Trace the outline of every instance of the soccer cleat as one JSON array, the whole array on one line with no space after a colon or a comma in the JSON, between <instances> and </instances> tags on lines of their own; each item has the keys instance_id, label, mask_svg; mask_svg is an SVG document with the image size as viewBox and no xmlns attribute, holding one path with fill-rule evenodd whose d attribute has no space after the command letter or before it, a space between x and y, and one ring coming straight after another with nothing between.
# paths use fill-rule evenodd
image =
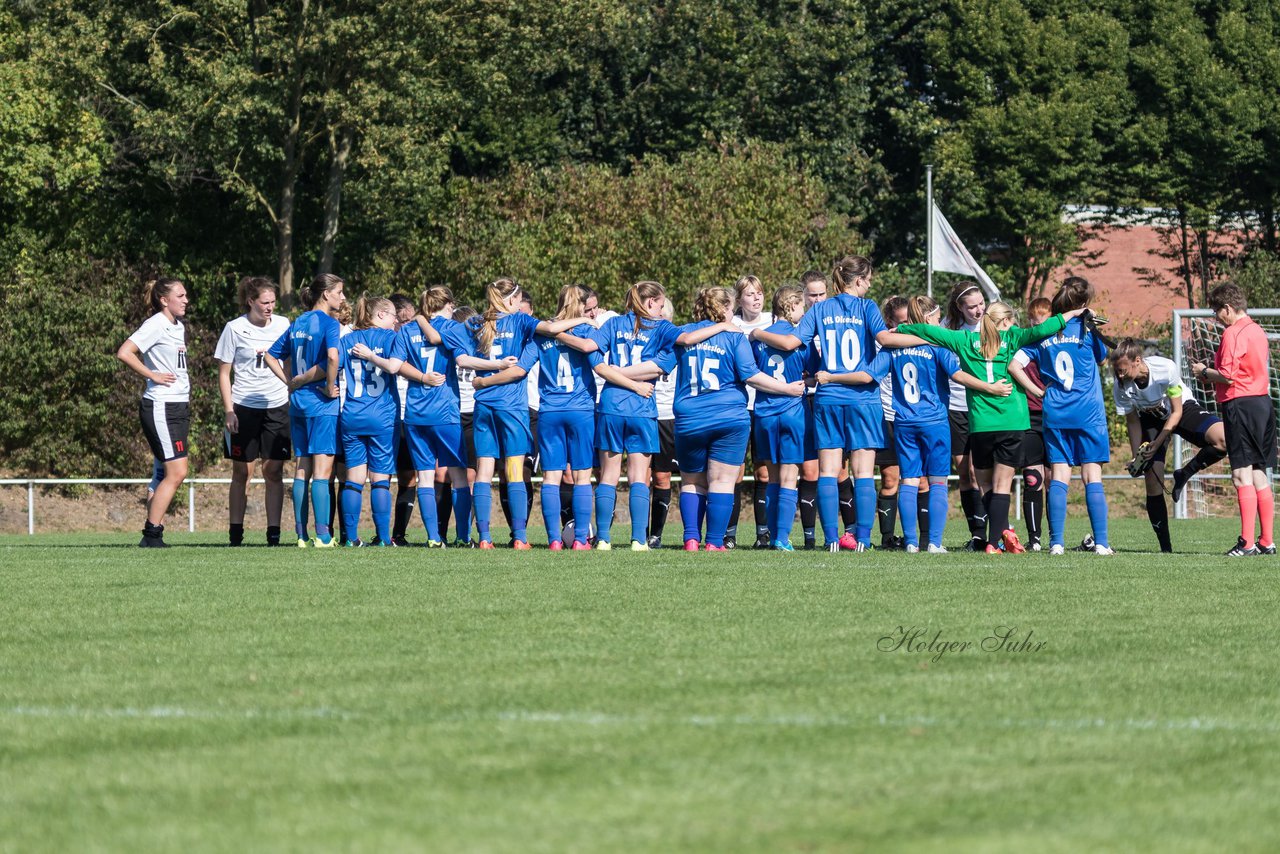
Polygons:
<instances>
[{"instance_id":1,"label":"soccer cleat","mask_svg":"<svg viewBox=\"0 0 1280 854\"><path fill-rule=\"evenodd\" d=\"M966 551L984 553L987 544L985 540L980 537L972 537L963 549Z\"/></svg>"},{"instance_id":2,"label":"soccer cleat","mask_svg":"<svg viewBox=\"0 0 1280 854\"><path fill-rule=\"evenodd\" d=\"M631 550L634 552L647 552L651 550L647 543L636 540L631 540Z\"/></svg>"},{"instance_id":3,"label":"soccer cleat","mask_svg":"<svg viewBox=\"0 0 1280 854\"><path fill-rule=\"evenodd\" d=\"M754 549L759 550L767 550L772 549L773 545L767 533L765 534L759 534L753 546Z\"/></svg>"},{"instance_id":4,"label":"soccer cleat","mask_svg":"<svg viewBox=\"0 0 1280 854\"><path fill-rule=\"evenodd\" d=\"M1042 551L1042 545L1039 537L1031 537L1028 542L1027 547L1028 550L1034 552L1038 552Z\"/></svg>"},{"instance_id":5,"label":"soccer cleat","mask_svg":"<svg viewBox=\"0 0 1280 854\"><path fill-rule=\"evenodd\" d=\"M331 537L326 541L319 538L313 540L313 548L323 549L336 548L337 544L335 540Z\"/></svg>"},{"instance_id":6,"label":"soccer cleat","mask_svg":"<svg viewBox=\"0 0 1280 854\"><path fill-rule=\"evenodd\" d=\"M1171 495L1173 502L1177 503L1181 497L1186 486L1192 477L1186 474L1183 469L1176 469L1173 474L1173 487Z\"/></svg>"},{"instance_id":7,"label":"soccer cleat","mask_svg":"<svg viewBox=\"0 0 1280 854\"><path fill-rule=\"evenodd\" d=\"M806 536L804 539L803 549L807 551L811 551L816 549L816 542L815 538Z\"/></svg>"},{"instance_id":8,"label":"soccer cleat","mask_svg":"<svg viewBox=\"0 0 1280 854\"><path fill-rule=\"evenodd\" d=\"M494 550L494 545L492 541L486 540L480 540L478 547L481 550Z\"/></svg>"},{"instance_id":9,"label":"soccer cleat","mask_svg":"<svg viewBox=\"0 0 1280 854\"><path fill-rule=\"evenodd\" d=\"M704 546L704 551L709 552L725 552L729 550L728 544L728 538L726 538L726 545L722 546L718 546L708 543Z\"/></svg>"},{"instance_id":10,"label":"soccer cleat","mask_svg":"<svg viewBox=\"0 0 1280 854\"><path fill-rule=\"evenodd\" d=\"M560 540L556 540L548 543L548 549L551 551L562 551L564 548L563 542Z\"/></svg>"},{"instance_id":11,"label":"soccer cleat","mask_svg":"<svg viewBox=\"0 0 1280 854\"><path fill-rule=\"evenodd\" d=\"M684 544L683 550L687 552L695 552L699 551L700 543L697 539L689 538L691 539L686 540Z\"/></svg>"},{"instance_id":12,"label":"soccer cleat","mask_svg":"<svg viewBox=\"0 0 1280 854\"><path fill-rule=\"evenodd\" d=\"M511 548L515 550L531 550L532 548L528 542L523 540L512 540Z\"/></svg>"},{"instance_id":13,"label":"soccer cleat","mask_svg":"<svg viewBox=\"0 0 1280 854\"><path fill-rule=\"evenodd\" d=\"M311 540L308 538L301 538L296 541L296 546L303 549L311 547Z\"/></svg>"},{"instance_id":14,"label":"soccer cleat","mask_svg":"<svg viewBox=\"0 0 1280 854\"><path fill-rule=\"evenodd\" d=\"M794 553L795 550L789 541L776 540L772 544L771 548L774 550L789 553Z\"/></svg>"},{"instance_id":15,"label":"soccer cleat","mask_svg":"<svg viewBox=\"0 0 1280 854\"><path fill-rule=\"evenodd\" d=\"M909 543L907 543L904 547L905 552L909 554L914 554L919 553L920 550L918 545Z\"/></svg>"},{"instance_id":16,"label":"soccer cleat","mask_svg":"<svg viewBox=\"0 0 1280 854\"><path fill-rule=\"evenodd\" d=\"M1225 553L1225 556L1234 557L1257 556L1261 554L1256 545L1251 545L1247 546L1243 537L1239 537L1236 544L1232 549Z\"/></svg>"},{"instance_id":17,"label":"soccer cleat","mask_svg":"<svg viewBox=\"0 0 1280 854\"><path fill-rule=\"evenodd\" d=\"M407 547L411 545L405 536L401 535L392 537L390 545L397 547Z\"/></svg>"},{"instance_id":18,"label":"soccer cleat","mask_svg":"<svg viewBox=\"0 0 1280 854\"><path fill-rule=\"evenodd\" d=\"M1108 546L1096 544L1094 550L1094 555L1105 556L1111 556L1116 553Z\"/></svg>"},{"instance_id":19,"label":"soccer cleat","mask_svg":"<svg viewBox=\"0 0 1280 854\"><path fill-rule=\"evenodd\" d=\"M905 538L898 536L882 537L882 542L879 548L883 550L904 550L906 545Z\"/></svg>"},{"instance_id":20,"label":"soccer cleat","mask_svg":"<svg viewBox=\"0 0 1280 854\"><path fill-rule=\"evenodd\" d=\"M612 547L610 541L601 539L595 544L595 549L599 551L611 551Z\"/></svg>"},{"instance_id":21,"label":"soccer cleat","mask_svg":"<svg viewBox=\"0 0 1280 854\"><path fill-rule=\"evenodd\" d=\"M865 543L858 541L852 550L856 552L869 552L873 550L873 546L869 543Z\"/></svg>"},{"instance_id":22,"label":"soccer cleat","mask_svg":"<svg viewBox=\"0 0 1280 854\"><path fill-rule=\"evenodd\" d=\"M472 540L466 540L458 539L453 542L452 548L459 548L474 549L478 547L476 541ZM392 545L398 545L393 537Z\"/></svg>"},{"instance_id":23,"label":"soccer cleat","mask_svg":"<svg viewBox=\"0 0 1280 854\"><path fill-rule=\"evenodd\" d=\"M985 547L985 554L990 555L1001 555L1005 553L997 546L988 543Z\"/></svg>"},{"instance_id":24,"label":"soccer cleat","mask_svg":"<svg viewBox=\"0 0 1280 854\"><path fill-rule=\"evenodd\" d=\"M358 538L354 540L349 540L344 543L342 547L347 548L363 548L366 544Z\"/></svg>"},{"instance_id":25,"label":"soccer cleat","mask_svg":"<svg viewBox=\"0 0 1280 854\"><path fill-rule=\"evenodd\" d=\"M838 553L841 549L839 541L826 544L826 549L831 553Z\"/></svg>"},{"instance_id":26,"label":"soccer cleat","mask_svg":"<svg viewBox=\"0 0 1280 854\"><path fill-rule=\"evenodd\" d=\"M1018 554L1025 553L1026 550L1019 540L1015 530L1011 528L1005 530L1002 535L1002 540L1006 553L1013 554Z\"/></svg>"},{"instance_id":27,"label":"soccer cleat","mask_svg":"<svg viewBox=\"0 0 1280 854\"><path fill-rule=\"evenodd\" d=\"M1273 556L1277 554L1277 549L1275 544L1273 543L1269 545L1264 545L1259 542L1257 546L1260 555L1267 556Z\"/></svg>"},{"instance_id":28,"label":"soccer cleat","mask_svg":"<svg viewBox=\"0 0 1280 854\"><path fill-rule=\"evenodd\" d=\"M647 544L651 550L662 549L662 544L661 537L657 535L650 535L647 540Z\"/></svg>"},{"instance_id":29,"label":"soccer cleat","mask_svg":"<svg viewBox=\"0 0 1280 854\"><path fill-rule=\"evenodd\" d=\"M440 540L428 540L427 545L427 549L446 549L447 547L446 543Z\"/></svg>"},{"instance_id":30,"label":"soccer cleat","mask_svg":"<svg viewBox=\"0 0 1280 854\"><path fill-rule=\"evenodd\" d=\"M927 550L929 554L945 554L949 552L944 546L937 544L930 543Z\"/></svg>"},{"instance_id":31,"label":"soccer cleat","mask_svg":"<svg viewBox=\"0 0 1280 854\"><path fill-rule=\"evenodd\" d=\"M857 551L859 543L855 537L847 532L840 536L838 543L839 547L844 550Z\"/></svg>"},{"instance_id":32,"label":"soccer cleat","mask_svg":"<svg viewBox=\"0 0 1280 854\"><path fill-rule=\"evenodd\" d=\"M576 551L590 551L592 548L589 543L575 540L571 546L571 550Z\"/></svg>"},{"instance_id":33,"label":"soccer cleat","mask_svg":"<svg viewBox=\"0 0 1280 854\"><path fill-rule=\"evenodd\" d=\"M726 536L724 539L724 543L723 550L733 550L737 548L736 536Z\"/></svg>"},{"instance_id":34,"label":"soccer cleat","mask_svg":"<svg viewBox=\"0 0 1280 854\"><path fill-rule=\"evenodd\" d=\"M1048 553L1052 556L1061 556L1065 555L1065 547L1061 544L1052 544Z\"/></svg>"},{"instance_id":35,"label":"soccer cleat","mask_svg":"<svg viewBox=\"0 0 1280 854\"><path fill-rule=\"evenodd\" d=\"M1078 547L1073 548L1073 551L1082 552L1092 552L1096 544L1092 534L1092 532L1084 537Z\"/></svg>"}]
</instances>

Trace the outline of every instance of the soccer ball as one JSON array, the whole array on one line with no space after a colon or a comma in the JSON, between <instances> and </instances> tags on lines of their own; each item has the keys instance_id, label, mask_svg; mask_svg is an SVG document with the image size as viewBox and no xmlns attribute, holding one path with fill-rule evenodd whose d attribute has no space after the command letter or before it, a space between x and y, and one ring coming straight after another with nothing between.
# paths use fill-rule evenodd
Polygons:
<instances>
[{"instance_id":1,"label":"soccer ball","mask_svg":"<svg viewBox=\"0 0 1280 854\"><path fill-rule=\"evenodd\" d=\"M574 535L575 527L574 522L571 520L562 527L561 536L562 540L567 546L574 541ZM593 520L589 524L589 536L593 539L596 535L596 527Z\"/></svg>"}]
</instances>

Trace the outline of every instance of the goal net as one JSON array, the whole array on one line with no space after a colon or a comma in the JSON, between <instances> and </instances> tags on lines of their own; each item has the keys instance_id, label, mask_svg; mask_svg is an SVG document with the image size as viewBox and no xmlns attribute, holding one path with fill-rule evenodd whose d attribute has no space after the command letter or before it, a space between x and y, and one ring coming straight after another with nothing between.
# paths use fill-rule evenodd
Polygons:
<instances>
[{"instance_id":1,"label":"goal net","mask_svg":"<svg viewBox=\"0 0 1280 854\"><path fill-rule=\"evenodd\" d=\"M1212 384L1194 379L1190 366L1194 361L1211 365L1222 336L1223 329L1208 309L1180 309L1173 312L1173 359L1190 385L1195 399L1207 410L1220 415ZM1175 508L1175 518L1196 518L1236 514L1236 501L1228 467L1225 461L1193 478ZM1270 392L1273 404L1280 399L1280 308L1250 309L1248 314L1265 330L1270 346ZM1173 447L1174 467L1181 466L1199 449L1175 435ZM1275 470L1271 474L1274 489Z\"/></svg>"}]
</instances>

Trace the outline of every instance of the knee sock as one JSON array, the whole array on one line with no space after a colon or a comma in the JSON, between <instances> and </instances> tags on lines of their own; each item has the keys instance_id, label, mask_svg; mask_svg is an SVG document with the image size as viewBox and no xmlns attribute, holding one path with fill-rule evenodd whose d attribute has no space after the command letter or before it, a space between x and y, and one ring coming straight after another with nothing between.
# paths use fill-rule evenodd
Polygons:
<instances>
[{"instance_id":1,"label":"knee sock","mask_svg":"<svg viewBox=\"0 0 1280 854\"><path fill-rule=\"evenodd\" d=\"M778 506L778 499L780 492L780 485L773 483L768 483L765 489L765 528L763 535L772 540L777 539L776 533L780 529L777 516ZM758 533L758 537L762 534Z\"/></svg>"},{"instance_id":2,"label":"knee sock","mask_svg":"<svg viewBox=\"0 0 1280 854\"><path fill-rule=\"evenodd\" d=\"M686 542L690 540L701 541L700 520L700 503L705 498L694 491L682 489L679 494L679 506L683 529L682 539Z\"/></svg>"},{"instance_id":3,"label":"knee sock","mask_svg":"<svg viewBox=\"0 0 1280 854\"><path fill-rule=\"evenodd\" d=\"M358 531L359 520L362 508L363 484L347 481L343 484L341 496L341 509L344 528L350 540L355 540L359 538Z\"/></svg>"},{"instance_id":4,"label":"knee sock","mask_svg":"<svg viewBox=\"0 0 1280 854\"><path fill-rule=\"evenodd\" d=\"M578 542L587 543L590 538L590 526L594 500L593 488L590 484L574 486L571 495L574 530L574 539Z\"/></svg>"},{"instance_id":5,"label":"knee sock","mask_svg":"<svg viewBox=\"0 0 1280 854\"><path fill-rule=\"evenodd\" d=\"M895 536L895 532L900 501L898 495L889 495L879 494L876 499L876 511L882 543L886 542ZM913 492L918 495L918 487L914 487Z\"/></svg>"},{"instance_id":6,"label":"knee sock","mask_svg":"<svg viewBox=\"0 0 1280 854\"><path fill-rule=\"evenodd\" d=\"M1241 535L1246 547L1252 546L1255 542L1255 525L1258 507L1257 494L1255 487L1251 485L1236 487L1241 521Z\"/></svg>"},{"instance_id":7,"label":"knee sock","mask_svg":"<svg viewBox=\"0 0 1280 854\"><path fill-rule=\"evenodd\" d=\"M876 501L877 495L873 478L858 478L854 483L854 487L856 510L856 522L855 535L859 543L870 544L870 535L874 519L876 515Z\"/></svg>"},{"instance_id":8,"label":"knee sock","mask_svg":"<svg viewBox=\"0 0 1280 854\"><path fill-rule=\"evenodd\" d=\"M280 546L280 526L267 526L266 539L268 546Z\"/></svg>"},{"instance_id":9,"label":"knee sock","mask_svg":"<svg viewBox=\"0 0 1280 854\"><path fill-rule=\"evenodd\" d=\"M439 529L439 523L435 491L434 486L422 487L417 488L417 500L428 541L444 541Z\"/></svg>"},{"instance_id":10,"label":"knee sock","mask_svg":"<svg viewBox=\"0 0 1280 854\"><path fill-rule=\"evenodd\" d=\"M631 516L631 539L642 544L647 543L648 533L648 524L650 512L650 490L646 484L631 484L629 490L629 512Z\"/></svg>"},{"instance_id":11,"label":"knee sock","mask_svg":"<svg viewBox=\"0 0 1280 854\"><path fill-rule=\"evenodd\" d=\"M1274 544L1273 533L1274 511L1274 500L1269 482L1267 488L1260 490L1255 489L1258 518L1258 522L1260 529L1259 544L1270 546Z\"/></svg>"},{"instance_id":12,"label":"knee sock","mask_svg":"<svg viewBox=\"0 0 1280 854\"><path fill-rule=\"evenodd\" d=\"M334 481L331 479L326 481L328 500L327 509L328 529L331 533L334 526L337 506L337 490ZM347 539L345 530L342 530L342 520L340 514L337 518L340 529L340 541L344 541Z\"/></svg>"},{"instance_id":13,"label":"knee sock","mask_svg":"<svg viewBox=\"0 0 1280 854\"><path fill-rule=\"evenodd\" d=\"M1047 516L1050 540L1051 545L1064 545L1065 521L1067 507L1068 483L1063 481L1050 480L1047 501Z\"/></svg>"},{"instance_id":14,"label":"knee sock","mask_svg":"<svg viewBox=\"0 0 1280 854\"><path fill-rule=\"evenodd\" d=\"M839 511L844 532L853 534L857 530L859 518L854 480L847 477L844 481L838 483ZM867 524L870 525L870 516L866 516Z\"/></svg>"},{"instance_id":15,"label":"knee sock","mask_svg":"<svg viewBox=\"0 0 1280 854\"><path fill-rule=\"evenodd\" d=\"M1225 458L1226 453L1209 446L1200 449L1181 469L1184 475L1188 479L1204 469L1215 464Z\"/></svg>"},{"instance_id":16,"label":"knee sock","mask_svg":"<svg viewBox=\"0 0 1280 854\"><path fill-rule=\"evenodd\" d=\"M1097 545L1109 547L1108 522L1108 507L1103 484L1099 482L1086 484L1085 489L1086 506L1092 527L1093 536Z\"/></svg>"},{"instance_id":17,"label":"knee sock","mask_svg":"<svg viewBox=\"0 0 1280 854\"><path fill-rule=\"evenodd\" d=\"M566 479L561 482L559 490L561 513L561 521L560 523L562 528L574 519L572 509L573 505L574 485L567 474Z\"/></svg>"},{"instance_id":18,"label":"knee sock","mask_svg":"<svg viewBox=\"0 0 1280 854\"><path fill-rule=\"evenodd\" d=\"M777 530L773 535L775 540L786 543L790 542L798 500L798 490L792 489L780 488L777 499L776 521Z\"/></svg>"},{"instance_id":19,"label":"knee sock","mask_svg":"<svg viewBox=\"0 0 1280 854\"><path fill-rule=\"evenodd\" d=\"M936 481L931 481L929 495L929 543L941 547L947 519L948 499L948 484L945 478L940 478Z\"/></svg>"},{"instance_id":20,"label":"knee sock","mask_svg":"<svg viewBox=\"0 0 1280 854\"><path fill-rule=\"evenodd\" d=\"M243 541L244 527L242 523L240 524L229 524L228 535L229 533L229 545L236 546L242 545Z\"/></svg>"},{"instance_id":21,"label":"knee sock","mask_svg":"<svg viewBox=\"0 0 1280 854\"><path fill-rule=\"evenodd\" d=\"M1171 539L1168 524L1168 509L1163 494L1159 495L1147 495L1146 500L1146 511L1153 529L1157 536L1161 552L1171 552Z\"/></svg>"},{"instance_id":22,"label":"knee sock","mask_svg":"<svg viewBox=\"0 0 1280 854\"><path fill-rule=\"evenodd\" d=\"M541 487L540 492L541 510L547 533L548 543L562 542L561 503L561 484L549 484L544 482Z\"/></svg>"},{"instance_id":23,"label":"knee sock","mask_svg":"<svg viewBox=\"0 0 1280 854\"><path fill-rule=\"evenodd\" d=\"M479 540L483 542L491 542L490 527L492 507L492 485L490 481L478 479L473 488L473 508Z\"/></svg>"},{"instance_id":24,"label":"knee sock","mask_svg":"<svg viewBox=\"0 0 1280 854\"><path fill-rule=\"evenodd\" d=\"M597 536L598 541L611 542L611 527L616 501L616 487L600 483L596 488L595 501Z\"/></svg>"},{"instance_id":25,"label":"knee sock","mask_svg":"<svg viewBox=\"0 0 1280 854\"><path fill-rule=\"evenodd\" d=\"M372 485L371 498L371 513L376 535L383 543L390 544L391 530L392 501L389 481L374 481Z\"/></svg>"},{"instance_id":26,"label":"knee sock","mask_svg":"<svg viewBox=\"0 0 1280 854\"><path fill-rule=\"evenodd\" d=\"M736 491L727 493L709 493L707 497L707 544L715 546L723 546L729 519L737 502Z\"/></svg>"},{"instance_id":27,"label":"knee sock","mask_svg":"<svg viewBox=\"0 0 1280 854\"><path fill-rule=\"evenodd\" d=\"M797 502L803 535L806 541L812 541L815 536L815 530L817 518L817 481L801 480L798 486L798 497Z\"/></svg>"},{"instance_id":28,"label":"knee sock","mask_svg":"<svg viewBox=\"0 0 1280 854\"><path fill-rule=\"evenodd\" d=\"M292 485L292 495L295 520L295 529L297 536L300 540L308 539L309 496L306 480L301 478L294 478Z\"/></svg>"},{"instance_id":29,"label":"knee sock","mask_svg":"<svg viewBox=\"0 0 1280 854\"><path fill-rule=\"evenodd\" d=\"M403 538L406 534L409 523L412 519L416 492L415 488L402 488L397 492L392 533L393 538Z\"/></svg>"},{"instance_id":30,"label":"knee sock","mask_svg":"<svg viewBox=\"0 0 1280 854\"><path fill-rule=\"evenodd\" d=\"M896 497L898 513L901 519L904 539L907 545L919 546L917 510L919 490L918 486L902 484ZM884 517L883 509L880 511L882 522ZM889 536L893 536L891 527ZM881 496L882 502L885 496Z\"/></svg>"},{"instance_id":31,"label":"knee sock","mask_svg":"<svg viewBox=\"0 0 1280 854\"><path fill-rule=\"evenodd\" d=\"M840 509L839 486L835 477L819 477L817 484L817 501L823 529L825 543L829 545L838 541L840 534L838 523Z\"/></svg>"},{"instance_id":32,"label":"knee sock","mask_svg":"<svg viewBox=\"0 0 1280 854\"><path fill-rule=\"evenodd\" d=\"M1000 494L992 492L988 494L986 503L988 516L987 542L991 545L998 545L1002 538L1003 533L1008 527L1010 500L1010 494Z\"/></svg>"},{"instance_id":33,"label":"knee sock","mask_svg":"<svg viewBox=\"0 0 1280 854\"><path fill-rule=\"evenodd\" d=\"M510 508L513 515L508 517L511 524L513 540L527 541L528 501L528 491L523 480L518 479L509 482L506 491Z\"/></svg>"},{"instance_id":34,"label":"knee sock","mask_svg":"<svg viewBox=\"0 0 1280 854\"><path fill-rule=\"evenodd\" d=\"M470 485L452 488L452 500L456 522L456 534L459 540L466 542L471 540L472 514L472 493Z\"/></svg>"},{"instance_id":35,"label":"knee sock","mask_svg":"<svg viewBox=\"0 0 1280 854\"><path fill-rule=\"evenodd\" d=\"M1040 474L1032 470L1025 470L1023 474L1024 486L1022 502L1023 515L1029 539L1040 539L1042 534L1041 523L1044 506L1043 478Z\"/></svg>"},{"instance_id":36,"label":"knee sock","mask_svg":"<svg viewBox=\"0 0 1280 854\"><path fill-rule=\"evenodd\" d=\"M525 513L524 517L526 526L532 515L533 499L532 480L528 469L526 469L523 483L525 491Z\"/></svg>"},{"instance_id":37,"label":"knee sock","mask_svg":"<svg viewBox=\"0 0 1280 854\"><path fill-rule=\"evenodd\" d=\"M650 535L661 540L669 511L673 491L669 488L655 488L651 489Z\"/></svg>"},{"instance_id":38,"label":"knee sock","mask_svg":"<svg viewBox=\"0 0 1280 854\"><path fill-rule=\"evenodd\" d=\"M981 509L981 495L976 489L960 490L960 499L963 512L972 537L985 536L985 518L978 522ZM974 533L980 523L982 534Z\"/></svg>"},{"instance_id":39,"label":"knee sock","mask_svg":"<svg viewBox=\"0 0 1280 854\"><path fill-rule=\"evenodd\" d=\"M917 512L918 528L922 536L927 536L927 532L931 532L931 494L935 484L931 483L930 492L919 492L917 496ZM945 519L946 507L944 502L943 507L944 523ZM945 495L945 481L943 485ZM930 538L929 542L933 542Z\"/></svg>"},{"instance_id":40,"label":"knee sock","mask_svg":"<svg viewBox=\"0 0 1280 854\"><path fill-rule=\"evenodd\" d=\"M331 480L327 479L312 479L311 486L311 496L317 537L323 542L328 543L332 538L330 520L332 507L330 495Z\"/></svg>"},{"instance_id":41,"label":"knee sock","mask_svg":"<svg viewBox=\"0 0 1280 854\"><path fill-rule=\"evenodd\" d=\"M770 535L770 519L768 511L768 491L771 485L757 480L754 484L753 492L754 504L754 514L757 538Z\"/></svg>"},{"instance_id":42,"label":"knee sock","mask_svg":"<svg viewBox=\"0 0 1280 854\"><path fill-rule=\"evenodd\" d=\"M448 532L453 506L453 491L449 480L435 482L437 528L440 535L439 539L443 542L448 540Z\"/></svg>"},{"instance_id":43,"label":"knee sock","mask_svg":"<svg viewBox=\"0 0 1280 854\"><path fill-rule=\"evenodd\" d=\"M508 522L509 527L514 531L514 526L510 501L510 497L509 485L503 484L500 479L499 488L499 502L504 516Z\"/></svg>"},{"instance_id":44,"label":"knee sock","mask_svg":"<svg viewBox=\"0 0 1280 854\"><path fill-rule=\"evenodd\" d=\"M736 538L741 508L742 496L744 491L745 483L741 482L736 485L732 494L734 502L727 525L726 536L734 537Z\"/></svg>"}]
</instances>

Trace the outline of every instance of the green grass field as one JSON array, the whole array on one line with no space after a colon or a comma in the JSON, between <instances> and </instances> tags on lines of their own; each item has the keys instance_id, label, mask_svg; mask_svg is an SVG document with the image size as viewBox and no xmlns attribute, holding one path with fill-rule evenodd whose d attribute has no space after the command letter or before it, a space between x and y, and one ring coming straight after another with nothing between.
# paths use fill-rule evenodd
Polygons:
<instances>
[{"instance_id":1,"label":"green grass field","mask_svg":"<svg viewBox=\"0 0 1280 854\"><path fill-rule=\"evenodd\" d=\"M224 549L218 535L171 534L168 552L140 552L135 536L0 537L0 848L7 850L773 850L1277 850L1280 846L1280 703L1277 558L1219 558L1236 538L1231 522L1175 523L1175 556L1127 550L1115 556L1013 557L737 552L723 555L375 550ZM896 647L901 628L976 646L944 652ZM1112 544L1149 550L1155 541L1144 521L1115 521ZM999 626L1016 627L1011 642L1034 632L1026 649L982 650Z\"/></svg>"}]
</instances>

